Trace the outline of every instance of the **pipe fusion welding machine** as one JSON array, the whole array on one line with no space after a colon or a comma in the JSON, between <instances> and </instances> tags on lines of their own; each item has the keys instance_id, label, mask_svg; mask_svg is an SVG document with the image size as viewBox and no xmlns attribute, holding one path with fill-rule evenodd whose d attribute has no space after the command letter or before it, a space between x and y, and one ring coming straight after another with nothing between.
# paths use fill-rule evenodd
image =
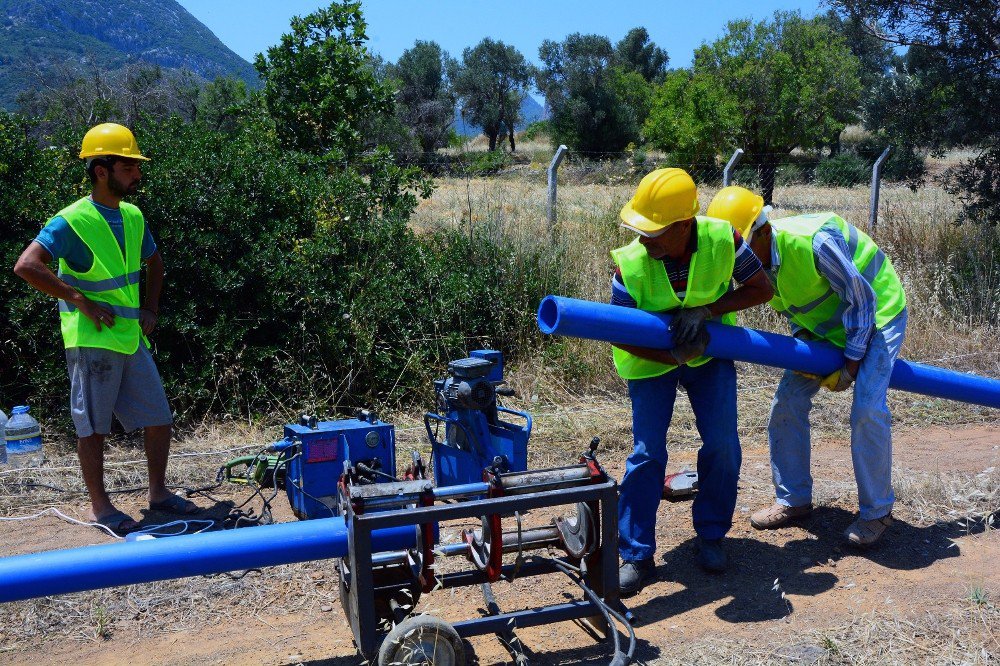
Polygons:
<instances>
[{"instance_id":1,"label":"pipe fusion welding machine","mask_svg":"<svg viewBox=\"0 0 1000 666\"><path fill-rule=\"evenodd\" d=\"M502 354L484 349L448 364L448 377L434 382L438 411L426 413L423 423L430 441L433 481L417 450L397 477L395 428L364 409L354 419L323 421L307 416L284 427L284 437L246 465L246 475L284 487L298 522L50 552L0 559L0 602L88 589L320 559L333 559L339 572L341 601L358 649L366 660L380 664L464 664L466 659L465 636L498 634L518 664L526 661L512 632L518 628L582 619L613 640L615 665L629 663L636 642L618 598L617 484L602 468L595 455L599 440L595 437L573 465L529 471L526 450L532 427L531 415L503 407L500 398L514 394L504 385ZM583 596L551 605L504 612L497 603L490 584L549 573L569 576L580 588ZM452 623L415 611L421 596L434 590L480 584L488 615ZM444 521L464 521L479 527L447 530ZM616 621L629 632L628 650L623 647ZM541 549L562 551L560 557L535 553ZM557 515L556 507L568 508L567 515ZM461 534L449 542L442 534Z\"/></svg>"},{"instance_id":2,"label":"pipe fusion welding machine","mask_svg":"<svg viewBox=\"0 0 1000 666\"><path fill-rule=\"evenodd\" d=\"M513 628L591 617L600 629L613 635L620 661L624 662L608 605L617 605L617 493L615 481L604 472L596 458L597 439L573 466L528 471L527 448L532 426L531 415L503 407L497 398L514 394L504 385L502 354L483 349L448 364L448 376L434 382L438 411L425 414L424 424L430 444L434 483L417 451L398 479L394 427L361 410L356 419L328 422L307 419L285 428L285 439L269 448L287 457L286 493L299 519L342 517L350 530L347 556L337 559L341 600L359 650L369 659L378 652L378 664L463 663L465 648L461 638L495 632L511 647ZM502 613L490 588L491 582L561 571L576 579L588 594L583 600L520 611ZM427 615L409 615L423 594L434 589L480 584L490 615L451 624ZM372 546L371 535L390 528L412 528L412 542L407 548L378 552ZM572 517L554 516L545 524L529 528L521 523L524 514L536 508L572 506ZM464 530L456 543L441 543L442 521L476 519L481 527ZM438 569L441 558L465 557L472 566L449 574ZM566 560L526 556L531 550L561 548ZM377 627L394 626L384 638ZM504 563L504 554L518 554L513 562Z\"/></svg>"}]
</instances>

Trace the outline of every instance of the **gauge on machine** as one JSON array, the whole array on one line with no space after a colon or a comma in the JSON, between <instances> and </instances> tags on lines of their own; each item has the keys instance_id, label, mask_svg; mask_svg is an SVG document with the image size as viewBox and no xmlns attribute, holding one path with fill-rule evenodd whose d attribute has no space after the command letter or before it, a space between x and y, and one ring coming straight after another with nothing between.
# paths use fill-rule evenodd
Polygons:
<instances>
[{"instance_id":1,"label":"gauge on machine","mask_svg":"<svg viewBox=\"0 0 1000 666\"><path fill-rule=\"evenodd\" d=\"M369 448L375 448L379 445L380 441L380 437L377 431L372 430L368 432L365 438L365 442Z\"/></svg>"}]
</instances>

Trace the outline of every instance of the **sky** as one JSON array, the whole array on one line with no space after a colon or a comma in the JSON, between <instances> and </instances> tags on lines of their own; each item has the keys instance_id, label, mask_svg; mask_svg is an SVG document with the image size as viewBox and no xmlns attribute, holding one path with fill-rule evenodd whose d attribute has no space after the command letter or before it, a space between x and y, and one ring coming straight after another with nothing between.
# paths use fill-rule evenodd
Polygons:
<instances>
[{"instance_id":1,"label":"sky","mask_svg":"<svg viewBox=\"0 0 1000 666\"><path fill-rule=\"evenodd\" d=\"M826 11L820 0L684 0L600 0L507 0L503 2L483 2L479 0L363 0L362 7L368 25L369 49L392 63L417 40L434 41L459 60L463 49L474 46L486 36L515 46L531 63L538 64L538 49L544 39L560 41L573 32L601 34L616 43L633 27L644 26L655 43L668 52L671 67L690 66L694 50L704 41L712 41L723 34L727 20L750 17L758 21L770 17L775 10L800 10L807 18ZM187 10L217 35L229 48L248 61L278 42L293 16L303 16L330 4L321 0L178 0Z\"/></svg>"}]
</instances>

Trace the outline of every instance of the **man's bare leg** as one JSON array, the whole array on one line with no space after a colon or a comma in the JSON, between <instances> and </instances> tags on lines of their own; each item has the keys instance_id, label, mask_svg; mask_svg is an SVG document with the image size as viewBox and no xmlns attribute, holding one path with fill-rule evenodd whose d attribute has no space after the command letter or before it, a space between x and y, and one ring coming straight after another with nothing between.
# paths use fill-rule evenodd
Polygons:
<instances>
[{"instance_id":1,"label":"man's bare leg","mask_svg":"<svg viewBox=\"0 0 1000 666\"><path fill-rule=\"evenodd\" d=\"M104 484L104 447L105 435L93 434L92 435L78 439L78 454L84 481L90 498L93 515L95 520L100 520L118 511L111 501Z\"/></svg>"},{"instance_id":2,"label":"man's bare leg","mask_svg":"<svg viewBox=\"0 0 1000 666\"><path fill-rule=\"evenodd\" d=\"M160 502L169 499L172 493L166 486L166 472L172 428L170 424L159 426L144 427L144 443L148 466L149 478L149 503Z\"/></svg>"}]
</instances>

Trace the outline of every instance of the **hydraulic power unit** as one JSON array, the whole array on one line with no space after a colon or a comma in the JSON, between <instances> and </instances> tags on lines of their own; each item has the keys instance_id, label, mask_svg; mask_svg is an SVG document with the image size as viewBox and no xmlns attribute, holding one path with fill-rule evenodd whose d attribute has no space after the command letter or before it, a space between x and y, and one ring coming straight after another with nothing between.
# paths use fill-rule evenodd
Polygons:
<instances>
[{"instance_id":1,"label":"hydraulic power unit","mask_svg":"<svg viewBox=\"0 0 1000 666\"><path fill-rule=\"evenodd\" d=\"M394 478L396 469L394 425L380 421L371 411L359 410L356 418L333 421L319 421L314 417L303 416L299 423L284 425L284 440L274 444L269 448L284 455L286 472L285 487L290 504L296 516L301 519L325 518L341 515L337 505L338 481L349 467L371 483Z\"/></svg>"}]
</instances>

